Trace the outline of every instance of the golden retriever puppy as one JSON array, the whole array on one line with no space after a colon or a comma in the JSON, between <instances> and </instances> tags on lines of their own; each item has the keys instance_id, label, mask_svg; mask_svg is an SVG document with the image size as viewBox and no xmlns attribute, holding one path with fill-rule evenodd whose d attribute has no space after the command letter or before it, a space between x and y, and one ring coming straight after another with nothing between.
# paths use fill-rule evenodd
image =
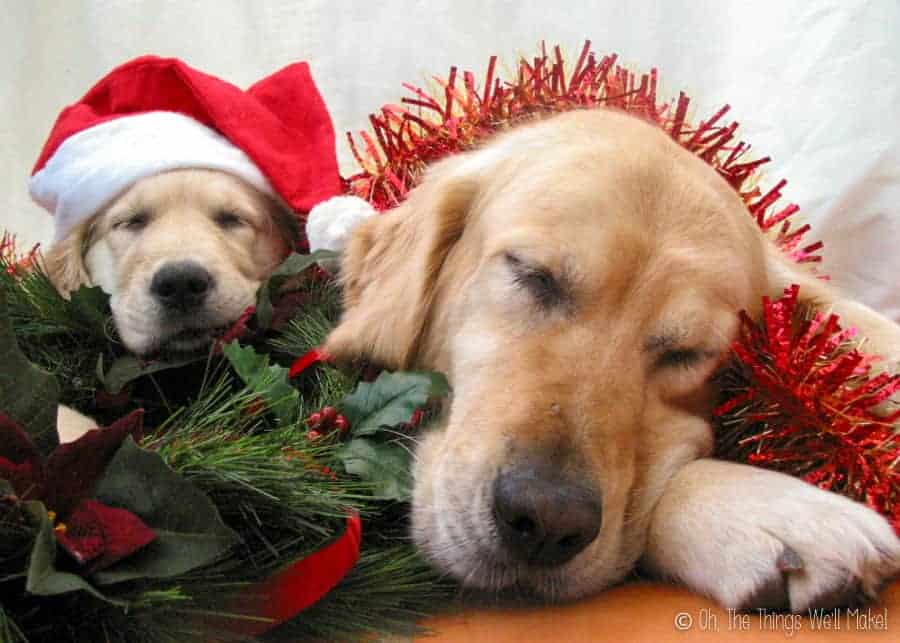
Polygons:
<instances>
[{"instance_id":1,"label":"golden retriever puppy","mask_svg":"<svg viewBox=\"0 0 900 643\"><path fill-rule=\"evenodd\" d=\"M146 355L160 352L187 353L205 349L216 335L233 323L247 307L254 303L258 287L287 254L297 237L297 225L293 216L275 200L231 174L213 170L189 169L164 172L138 181L102 211L51 248L45 261L49 276L60 291L67 294L82 284L100 285L109 295L116 328L125 346L135 354Z\"/></svg>"},{"instance_id":2,"label":"golden retriever puppy","mask_svg":"<svg viewBox=\"0 0 900 643\"><path fill-rule=\"evenodd\" d=\"M787 607L794 610L849 601L857 592L869 598L900 568L900 542L885 519L866 507L783 474L709 459L713 447L711 375L725 356L738 327L738 311L758 309L762 295L778 295L787 284L799 283L803 296L841 314L846 325L859 325L872 339L867 348L892 360L900 359L900 328L870 309L842 299L767 245L738 196L711 168L649 124L618 112L597 110L559 115L511 130L478 150L439 162L397 210L372 219L354 231L342 260L346 310L325 348L339 359L369 358L388 367L438 369L448 374L454 391L445 419L417 445L412 513L413 537L433 563L471 587L531 592L550 600L580 597L621 580L636 565L694 588L730 607Z\"/></svg>"}]
</instances>

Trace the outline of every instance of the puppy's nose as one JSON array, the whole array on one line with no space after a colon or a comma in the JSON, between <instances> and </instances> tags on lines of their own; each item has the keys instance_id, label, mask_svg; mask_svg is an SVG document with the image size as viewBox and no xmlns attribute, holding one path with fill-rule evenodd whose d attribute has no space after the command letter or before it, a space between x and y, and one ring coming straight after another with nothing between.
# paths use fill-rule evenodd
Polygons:
<instances>
[{"instance_id":1,"label":"puppy's nose","mask_svg":"<svg viewBox=\"0 0 900 643\"><path fill-rule=\"evenodd\" d=\"M154 297L167 308L187 310L198 306L204 301L214 285L213 277L209 272L197 263L190 261L166 263L155 273L151 281L150 290Z\"/></svg>"},{"instance_id":2,"label":"puppy's nose","mask_svg":"<svg viewBox=\"0 0 900 643\"><path fill-rule=\"evenodd\" d=\"M494 496L494 519L503 543L509 552L527 562L550 566L565 563L586 547L597 535L601 527L602 510L600 496L588 486L569 480L561 473L548 467L529 465L523 465L500 473L495 481Z\"/></svg>"}]
</instances>

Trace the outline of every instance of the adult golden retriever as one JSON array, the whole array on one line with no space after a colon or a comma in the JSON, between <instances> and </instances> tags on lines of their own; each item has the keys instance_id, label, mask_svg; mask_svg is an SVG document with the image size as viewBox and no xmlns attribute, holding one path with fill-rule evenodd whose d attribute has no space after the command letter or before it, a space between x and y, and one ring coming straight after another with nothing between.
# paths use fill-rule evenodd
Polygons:
<instances>
[{"instance_id":1,"label":"adult golden retriever","mask_svg":"<svg viewBox=\"0 0 900 643\"><path fill-rule=\"evenodd\" d=\"M205 349L216 335L235 321L246 308L254 303L259 285L285 257L298 235L295 218L279 203L233 175L214 170L186 169L165 172L140 180L89 221L82 224L49 251L44 262L51 280L64 295L84 284L98 285L111 295L110 303L119 336L130 351L140 355L162 352L187 353Z\"/></svg>"},{"instance_id":2,"label":"adult golden retriever","mask_svg":"<svg viewBox=\"0 0 900 643\"><path fill-rule=\"evenodd\" d=\"M352 237L342 260L346 310L325 348L340 360L367 358L389 367L437 369L447 373L455 390L445 419L418 444L412 512L414 540L431 560L470 587L535 593L550 600L579 597L619 581L637 565L711 596L728 607L787 607L796 611L872 597L884 581L900 570L900 542L884 519L869 508L786 475L712 459L711 376L736 334L739 310L758 310L762 295L776 296L790 283L800 284L802 297L839 313L846 324L860 326L870 339L867 349L895 364L900 356L900 328L864 306L841 298L767 244L736 194L711 168L649 124L615 111L593 110L559 115L513 129L479 150L438 162L402 206L359 227Z\"/></svg>"}]
</instances>

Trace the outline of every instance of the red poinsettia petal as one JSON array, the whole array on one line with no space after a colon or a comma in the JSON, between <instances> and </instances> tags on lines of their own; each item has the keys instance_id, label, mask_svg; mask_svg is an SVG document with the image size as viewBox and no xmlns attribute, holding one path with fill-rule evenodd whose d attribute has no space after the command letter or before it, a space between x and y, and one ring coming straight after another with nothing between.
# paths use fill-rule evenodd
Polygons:
<instances>
[{"instance_id":1,"label":"red poinsettia petal","mask_svg":"<svg viewBox=\"0 0 900 643\"><path fill-rule=\"evenodd\" d=\"M20 463L13 462L0 456L0 479L7 481L12 487L14 491L20 498L25 499L39 497L40 487L40 479L41 475L38 461L32 461ZM38 466L38 471L34 471L37 464Z\"/></svg>"},{"instance_id":2,"label":"red poinsettia petal","mask_svg":"<svg viewBox=\"0 0 900 643\"><path fill-rule=\"evenodd\" d=\"M156 537L153 531L144 524L135 514L123 509L111 507L92 499L82 501L66 519L64 528L60 527L56 530L57 542L81 564L90 564L88 573L92 573L108 567L138 551L152 542Z\"/></svg>"},{"instance_id":3,"label":"red poinsettia petal","mask_svg":"<svg viewBox=\"0 0 900 643\"><path fill-rule=\"evenodd\" d=\"M105 543L102 529L89 504L94 501L86 500L76 507L70 515L55 528L56 539L60 546L68 552L78 563L83 565L98 558L105 551Z\"/></svg>"},{"instance_id":4,"label":"red poinsettia petal","mask_svg":"<svg viewBox=\"0 0 900 643\"><path fill-rule=\"evenodd\" d=\"M46 490L43 499L46 505L61 515L68 515L80 501L91 494L96 482L125 438L130 435L137 439L141 436L143 428L143 409L138 409L118 420L107 428L91 430L73 442L62 444L49 456L46 466Z\"/></svg>"},{"instance_id":5,"label":"red poinsettia petal","mask_svg":"<svg viewBox=\"0 0 900 643\"><path fill-rule=\"evenodd\" d=\"M44 477L44 464L40 453L31 438L24 429L7 415L0 413L0 479L8 481L17 494L22 497L39 497Z\"/></svg>"},{"instance_id":6,"label":"red poinsettia petal","mask_svg":"<svg viewBox=\"0 0 900 643\"><path fill-rule=\"evenodd\" d=\"M41 456L39 450L26 431L16 422L4 413L0 412L0 456L18 464L34 460L40 460Z\"/></svg>"}]
</instances>

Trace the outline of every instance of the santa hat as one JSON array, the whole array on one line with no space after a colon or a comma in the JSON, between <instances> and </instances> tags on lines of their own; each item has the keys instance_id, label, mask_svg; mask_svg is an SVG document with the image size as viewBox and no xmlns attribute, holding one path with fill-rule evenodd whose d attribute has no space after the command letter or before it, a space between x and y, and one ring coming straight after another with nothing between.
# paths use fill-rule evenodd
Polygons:
<instances>
[{"instance_id":1,"label":"santa hat","mask_svg":"<svg viewBox=\"0 0 900 643\"><path fill-rule=\"evenodd\" d=\"M144 56L124 64L105 76L78 102L62 110L34 168L29 187L32 197L55 216L55 240L63 239L75 226L91 217L139 179L168 170L188 168L217 169L236 175L264 192L277 197L298 213L306 213L317 204L342 192L335 153L334 134L329 114L305 63L292 64L245 90L194 69L177 59Z\"/></svg>"}]
</instances>

